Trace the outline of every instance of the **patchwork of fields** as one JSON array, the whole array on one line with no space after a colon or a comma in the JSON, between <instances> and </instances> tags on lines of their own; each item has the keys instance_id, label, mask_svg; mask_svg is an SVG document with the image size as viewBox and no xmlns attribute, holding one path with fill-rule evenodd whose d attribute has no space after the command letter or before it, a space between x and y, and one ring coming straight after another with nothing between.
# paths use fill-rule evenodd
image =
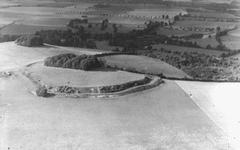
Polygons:
<instances>
[{"instance_id":1,"label":"patchwork of fields","mask_svg":"<svg viewBox=\"0 0 240 150\"><path fill-rule=\"evenodd\" d=\"M155 150L237 150L240 145L239 113L238 104L240 86L239 83L224 83L175 81L160 78L165 77L177 79L213 81L240 81L240 60L239 27L235 30L228 30L239 26L239 18L226 9L230 4L226 5L218 4L211 5L210 1L201 0L202 4L184 2L184 3L173 2L149 3L145 1L134 5L131 0L120 2L100 1L74 0L67 2L63 0L1 0L0 5L0 38L16 35L34 34L38 30L55 30L52 32L48 31L41 36L35 35L38 39L48 39L51 43L41 41L41 47L26 47L18 45L14 42L0 42L0 149L7 150L17 149L22 150L29 149L44 150L51 149L68 150L72 149L91 150ZM147 75L151 77L158 75L162 82L159 86L150 89L132 93L127 95L106 98L102 97L96 98L89 97L83 98L58 97L53 95L47 98L41 97L36 93L39 85L70 87L87 87L91 91L93 87L116 85L117 89L123 89L118 85L142 79ZM72 66L84 62L81 66L90 65L95 60L100 64L97 69L89 71L43 66L43 60L48 57L66 53L94 55L99 54L94 59L89 56L78 58L77 62L71 62ZM76 27L68 25L70 21L78 18ZM93 49L88 49L89 42ZM222 0L217 3L227 2L226 0ZM130 85L139 86L135 82ZM74 44L68 46L66 42ZM112 52L116 54L102 54ZM46 92L44 88L39 92ZM61 32L66 29L70 32ZM95 92L100 93L97 87ZM212 7L216 5L216 9Z\"/></svg>"}]
</instances>

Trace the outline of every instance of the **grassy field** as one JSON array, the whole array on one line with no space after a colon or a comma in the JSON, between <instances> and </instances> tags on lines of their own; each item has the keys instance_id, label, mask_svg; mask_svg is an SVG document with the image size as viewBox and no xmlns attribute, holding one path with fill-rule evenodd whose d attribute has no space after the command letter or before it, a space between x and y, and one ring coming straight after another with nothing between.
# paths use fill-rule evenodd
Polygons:
<instances>
[{"instance_id":1,"label":"grassy field","mask_svg":"<svg viewBox=\"0 0 240 150\"><path fill-rule=\"evenodd\" d=\"M5 7L1 8L0 6L0 24L8 24L15 21L15 22L19 22L23 24L26 23L24 24L33 25L31 24L38 25L44 25L48 26L52 25L57 26L65 24L66 19L62 19L65 17L57 13L61 12L64 9L68 9L66 8L58 7L40 6L43 4L48 4L47 2L45 3L42 1L38 5L37 1L35 6L34 4L32 7L31 3L35 3L33 1L29 1L29 3L25 2L27 3L23 2L24 3L19 2L21 5L18 7ZM26 7L25 4L28 4Z\"/></svg>"},{"instance_id":2,"label":"grassy field","mask_svg":"<svg viewBox=\"0 0 240 150\"><path fill-rule=\"evenodd\" d=\"M180 21L176 22L175 26L176 24L176 26L187 27L193 27L208 28L215 28L219 26L220 27L222 28L220 29L229 29L234 28L237 24L238 26L238 23L228 22L222 22L206 21L196 21L186 20L184 21Z\"/></svg>"},{"instance_id":3,"label":"grassy field","mask_svg":"<svg viewBox=\"0 0 240 150\"><path fill-rule=\"evenodd\" d=\"M179 13L186 14L186 11L182 10L184 9L180 9L174 8L175 9L167 8L162 8L160 9L136 9L133 11L131 11L127 14L132 15L138 17L144 17L151 18L152 16L161 17L163 16L161 15L168 15L170 19L179 14Z\"/></svg>"},{"instance_id":4,"label":"grassy field","mask_svg":"<svg viewBox=\"0 0 240 150\"><path fill-rule=\"evenodd\" d=\"M225 52L217 50L211 50L199 48L195 48L185 47L170 45L160 44L156 44L158 45L153 45L153 48L159 49L163 48L169 50L175 51L188 52L195 52L202 53L210 55L220 56L222 53L226 53Z\"/></svg>"},{"instance_id":5,"label":"grassy field","mask_svg":"<svg viewBox=\"0 0 240 150\"><path fill-rule=\"evenodd\" d=\"M108 43L108 41L98 41L96 42L97 48L98 49L107 51L111 51L117 49L115 48L121 49L123 48L115 46L110 46Z\"/></svg>"},{"instance_id":6,"label":"grassy field","mask_svg":"<svg viewBox=\"0 0 240 150\"><path fill-rule=\"evenodd\" d=\"M37 63L27 68L27 72L31 74L31 75L35 80L39 80L43 83L53 86L63 86L65 85L73 87L88 87L103 86L120 84L131 81L142 79L144 78L144 75L126 72L122 71L108 70L101 69L97 71L87 71L71 69L67 69L51 67L47 67L45 66L41 63Z\"/></svg>"},{"instance_id":7,"label":"grassy field","mask_svg":"<svg viewBox=\"0 0 240 150\"><path fill-rule=\"evenodd\" d=\"M32 93L36 88L34 84L27 78L21 74L22 67L31 63L41 61L47 57L65 53L85 54L94 54L103 52L94 50L53 46L46 46L34 48L19 46L12 42L0 43L0 70L10 69L14 69L14 75L8 78L0 78L0 149L39 150L68 150L72 149L91 150L97 149L102 150L183 150L228 150L232 143L229 143L229 135L226 135L220 127L209 117L207 112L202 110L198 105L197 101L191 99L191 94L188 94L188 90L182 90L180 86L173 81L165 80L165 83L158 87L148 90L120 97L106 99L102 98L96 99L92 98L82 99L61 98L53 97L47 99L38 97ZM56 14L60 7L65 11L64 7L70 4L53 4L51 0L20 0L24 6L33 6L35 7L11 8L6 11L0 10L0 20L2 15L5 19L2 24L7 24L19 19L26 20L31 17L43 18L32 22L28 21L17 22L20 24L10 25L0 31L9 34L22 34L31 33L41 29L56 29L56 24L61 25L65 23L62 19L49 19L51 18L64 17L68 18L77 17L71 14L67 15ZM108 71L82 72L84 71L44 67L39 64L33 64L28 71L32 72L36 78L52 84L63 85L87 86L119 83L144 77L142 75L120 71ZM108 56L103 58L109 63L114 65L139 71L154 73L158 74L162 73L167 76L182 78L187 76L184 72L170 65L158 60L143 56L118 55L120 56ZM213 95L209 94L208 96L217 98L213 101L218 109L225 111L226 107L233 108L233 112L227 113L224 117L231 118L234 122L234 126L230 126L232 131L239 128L235 118L237 118L238 110L237 100L225 100L233 96L240 97L236 94L239 89L226 94L226 89L231 89L231 86L217 86L213 89ZM172 49L178 51L197 51L214 55L219 55L223 52L217 51L208 51L204 49L197 49L166 45L160 45L166 47L166 49ZM115 17L115 21L136 25L140 24L137 20ZM191 90L200 91L207 94L210 90L204 90L194 82L191 84L187 84ZM202 96L199 101L206 101L206 97ZM41 5L46 7L39 8L35 5ZM69 6L69 10L74 9ZM143 14L148 16L152 14ZM221 88L217 91L215 88ZM197 97L194 92L191 92ZM207 106L212 105L208 103ZM236 133L239 134L238 129Z\"/></svg>"},{"instance_id":8,"label":"grassy field","mask_svg":"<svg viewBox=\"0 0 240 150\"><path fill-rule=\"evenodd\" d=\"M227 138L224 134L197 106L184 91L179 88L173 81L166 81L165 85L150 90L121 97L109 99L98 99L90 98L86 99L54 98L45 99L34 96L28 91L34 88L30 81L24 78L18 77L15 79L1 79L0 83L1 94L0 109L5 110L0 114L3 118L0 123L1 141L2 142L1 149L7 149L8 146L12 149L59 149L63 150L76 149L81 149L85 150L89 149L108 150L116 149L117 150L124 150L128 149L135 150L160 149L167 149L176 150L180 149L211 150L228 150L229 146Z\"/></svg>"},{"instance_id":9,"label":"grassy field","mask_svg":"<svg viewBox=\"0 0 240 150\"><path fill-rule=\"evenodd\" d=\"M192 96L194 102L213 120L220 128L226 132L229 137L229 140L237 149L240 145L240 132L239 123L240 119L239 115L238 100L239 95L240 85L239 83L212 83L194 82L176 81L179 86ZM232 89L230 90L225 90L227 89ZM230 94L231 98L229 99Z\"/></svg>"},{"instance_id":10,"label":"grassy field","mask_svg":"<svg viewBox=\"0 0 240 150\"><path fill-rule=\"evenodd\" d=\"M228 32L228 35L235 36L236 36L240 37L240 28L236 28L238 29Z\"/></svg>"},{"instance_id":11,"label":"grassy field","mask_svg":"<svg viewBox=\"0 0 240 150\"><path fill-rule=\"evenodd\" d=\"M106 99L102 98L96 99L92 98L84 99L61 98L53 97L48 99L37 97L30 92L35 91L35 85L20 73L16 71L15 76L7 78L0 78L0 133L1 137L0 144L0 149L56 149L60 150L79 149L85 150L89 149L108 150L124 150L128 149L135 150L164 149L179 150L179 149L210 150L228 150L229 144L226 136L216 125L191 99L175 82L166 80L164 84L153 89L120 97ZM78 54L83 53L82 49L74 49L55 47L49 47L31 48L19 46L12 42L0 43L0 66L1 70L14 68L19 69L24 65L41 60L47 57L72 51ZM184 76L184 73L160 61L146 57L136 56L114 56L107 59L120 65L129 65L130 63L137 67L153 71L168 73L175 76L179 75ZM89 82L103 82L89 77L84 81L84 75L80 73L79 77L82 82L85 82L89 79ZM109 83L112 78L116 79L121 78L112 74L111 78L107 76L100 76ZM59 71L56 79L65 84L62 80L63 74ZM69 78L79 80L72 75L79 73L69 73ZM44 79L51 80L46 77L52 76L50 72ZM127 74L135 78L137 74ZM101 75L101 73L96 72L92 75ZM38 70L41 75L44 71L44 67L43 70ZM124 79L129 80L130 78Z\"/></svg>"},{"instance_id":12,"label":"grassy field","mask_svg":"<svg viewBox=\"0 0 240 150\"><path fill-rule=\"evenodd\" d=\"M217 12L203 11L199 11L201 12L190 12L190 15L204 17L206 17L209 18L207 17L212 18L237 18L237 17L229 13Z\"/></svg>"},{"instance_id":13,"label":"grassy field","mask_svg":"<svg viewBox=\"0 0 240 150\"><path fill-rule=\"evenodd\" d=\"M224 45L230 49L233 50L239 50L240 48L240 42L239 44L240 40L240 37L228 35L226 36L221 37L221 39Z\"/></svg>"},{"instance_id":14,"label":"grassy field","mask_svg":"<svg viewBox=\"0 0 240 150\"><path fill-rule=\"evenodd\" d=\"M71 19L56 17L55 18L49 17L43 17L33 16L28 18L27 18L23 20L17 20L15 24L31 25L38 26L48 26L52 27L50 26L57 27L65 27Z\"/></svg>"},{"instance_id":15,"label":"grassy field","mask_svg":"<svg viewBox=\"0 0 240 150\"><path fill-rule=\"evenodd\" d=\"M216 40L216 38L215 37L211 37L211 38L197 39L191 39L188 41L197 42L198 45L204 48L206 48L209 44L212 48L216 48L219 44Z\"/></svg>"},{"instance_id":16,"label":"grassy field","mask_svg":"<svg viewBox=\"0 0 240 150\"><path fill-rule=\"evenodd\" d=\"M177 30L164 28L160 27L159 29L158 27L157 33L162 35L171 36L175 35L176 36L188 36L194 34L198 34L202 33L202 34L207 33L208 32L204 32L204 33L203 32L191 31Z\"/></svg>"},{"instance_id":17,"label":"grassy field","mask_svg":"<svg viewBox=\"0 0 240 150\"><path fill-rule=\"evenodd\" d=\"M13 13L27 15L25 14L34 15L53 15L57 13L60 9L58 8L52 7L54 8L48 7L11 7L9 8L1 8L0 11L2 13Z\"/></svg>"},{"instance_id":18,"label":"grassy field","mask_svg":"<svg viewBox=\"0 0 240 150\"><path fill-rule=\"evenodd\" d=\"M30 63L32 63L38 61L43 60L47 57L65 53L74 53L80 55L84 53L85 53L86 50L80 48L72 49L54 47L48 46L32 48L28 47L20 46L16 44L13 42L7 42L3 43L0 43L0 69L2 70L10 68L14 68L22 66L27 65ZM93 51L92 51L93 54L97 53Z\"/></svg>"},{"instance_id":19,"label":"grassy field","mask_svg":"<svg viewBox=\"0 0 240 150\"><path fill-rule=\"evenodd\" d=\"M183 78L188 76L187 74L180 70L170 65L159 60L144 56L125 55L117 55L113 56L109 56L103 57L103 60L106 61L106 64L115 67L113 66L117 66L119 68L124 68L127 70L135 70L135 71L148 73L155 74L161 74L161 73L166 76L169 77Z\"/></svg>"},{"instance_id":20,"label":"grassy field","mask_svg":"<svg viewBox=\"0 0 240 150\"><path fill-rule=\"evenodd\" d=\"M223 43L224 44L229 48L233 50L237 50L240 49L240 43L239 45L240 37L240 30L238 27L238 29L231 31L225 36L221 37L221 39Z\"/></svg>"},{"instance_id":21,"label":"grassy field","mask_svg":"<svg viewBox=\"0 0 240 150\"><path fill-rule=\"evenodd\" d=\"M14 35L20 35L29 34L33 34L37 31L44 30L54 30L54 29L58 30L62 29L64 30L68 29L66 27L58 26L54 26L50 25L50 26L45 25L41 26L37 25L32 25L16 24L13 24L9 25L0 30L0 34L5 35L3 34Z\"/></svg>"}]
</instances>

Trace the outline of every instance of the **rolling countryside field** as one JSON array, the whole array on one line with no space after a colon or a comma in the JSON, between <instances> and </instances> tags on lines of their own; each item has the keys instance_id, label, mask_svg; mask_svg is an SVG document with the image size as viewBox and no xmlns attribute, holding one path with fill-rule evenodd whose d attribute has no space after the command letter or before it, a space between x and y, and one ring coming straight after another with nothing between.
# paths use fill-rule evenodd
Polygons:
<instances>
[{"instance_id":1,"label":"rolling countryside field","mask_svg":"<svg viewBox=\"0 0 240 150\"><path fill-rule=\"evenodd\" d=\"M0 150L204 150L238 150L240 146L239 110L240 70L240 55L239 12L240 3L235 0L145 0L68 0L0 0Z\"/></svg>"}]
</instances>

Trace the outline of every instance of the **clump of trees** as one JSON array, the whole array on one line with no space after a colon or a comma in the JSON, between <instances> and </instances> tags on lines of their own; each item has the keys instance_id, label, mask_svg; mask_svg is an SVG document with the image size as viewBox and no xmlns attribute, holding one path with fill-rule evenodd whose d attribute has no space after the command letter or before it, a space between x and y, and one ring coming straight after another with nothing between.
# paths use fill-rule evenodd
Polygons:
<instances>
[{"instance_id":1,"label":"clump of trees","mask_svg":"<svg viewBox=\"0 0 240 150\"><path fill-rule=\"evenodd\" d=\"M46 87L44 86L39 86L36 91L36 95L40 97L49 97L50 95L48 92Z\"/></svg>"},{"instance_id":2,"label":"clump of trees","mask_svg":"<svg viewBox=\"0 0 240 150\"><path fill-rule=\"evenodd\" d=\"M53 44L51 45L68 46L85 48L93 48L93 49L97 47L95 42L91 35L88 33L86 33L84 27L80 27L82 28L77 29L77 31L67 30L44 30L36 32L35 35L40 36L43 40L44 43Z\"/></svg>"},{"instance_id":3,"label":"clump of trees","mask_svg":"<svg viewBox=\"0 0 240 150\"><path fill-rule=\"evenodd\" d=\"M95 69L100 67L104 64L100 61L99 61L95 55L80 55L78 56L74 54L61 54L56 56L50 57L49 56L46 60L45 58L44 64L45 66L56 67L66 68L73 69L77 69L84 70L86 71Z\"/></svg>"},{"instance_id":4,"label":"clump of trees","mask_svg":"<svg viewBox=\"0 0 240 150\"><path fill-rule=\"evenodd\" d=\"M1 35L0 38L0 43L3 42L5 42L14 41L20 37L19 35Z\"/></svg>"},{"instance_id":5,"label":"clump of trees","mask_svg":"<svg viewBox=\"0 0 240 150\"><path fill-rule=\"evenodd\" d=\"M77 55L69 53L65 54L62 54L46 58L44 61L44 65L46 66L57 67L62 67L64 63L68 61L69 60L70 60L74 58L78 56Z\"/></svg>"},{"instance_id":6,"label":"clump of trees","mask_svg":"<svg viewBox=\"0 0 240 150\"><path fill-rule=\"evenodd\" d=\"M101 24L101 30L104 30L108 27L109 21L108 19L104 19Z\"/></svg>"},{"instance_id":7,"label":"clump of trees","mask_svg":"<svg viewBox=\"0 0 240 150\"><path fill-rule=\"evenodd\" d=\"M16 38L16 42L18 45L30 47L35 47L42 46L43 44L43 40L40 36L36 35L24 35L22 36L17 39Z\"/></svg>"},{"instance_id":8,"label":"clump of trees","mask_svg":"<svg viewBox=\"0 0 240 150\"><path fill-rule=\"evenodd\" d=\"M88 20L86 19L74 19L70 20L67 26L73 28L79 28L77 27L81 26L81 24L87 24L88 22Z\"/></svg>"}]
</instances>

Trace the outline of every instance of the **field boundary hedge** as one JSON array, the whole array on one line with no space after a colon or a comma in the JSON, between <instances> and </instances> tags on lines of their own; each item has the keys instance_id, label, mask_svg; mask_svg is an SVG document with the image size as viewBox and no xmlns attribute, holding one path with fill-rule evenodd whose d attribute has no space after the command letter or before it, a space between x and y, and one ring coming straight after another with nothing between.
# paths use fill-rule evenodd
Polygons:
<instances>
[{"instance_id":1,"label":"field boundary hedge","mask_svg":"<svg viewBox=\"0 0 240 150\"><path fill-rule=\"evenodd\" d=\"M161 76L161 78L169 80L185 81L191 81L202 82L206 82L221 83L240 83L240 81L238 80L230 81L232 80L212 80L200 79L196 79L192 78L194 79L188 78L177 78L171 77Z\"/></svg>"}]
</instances>

